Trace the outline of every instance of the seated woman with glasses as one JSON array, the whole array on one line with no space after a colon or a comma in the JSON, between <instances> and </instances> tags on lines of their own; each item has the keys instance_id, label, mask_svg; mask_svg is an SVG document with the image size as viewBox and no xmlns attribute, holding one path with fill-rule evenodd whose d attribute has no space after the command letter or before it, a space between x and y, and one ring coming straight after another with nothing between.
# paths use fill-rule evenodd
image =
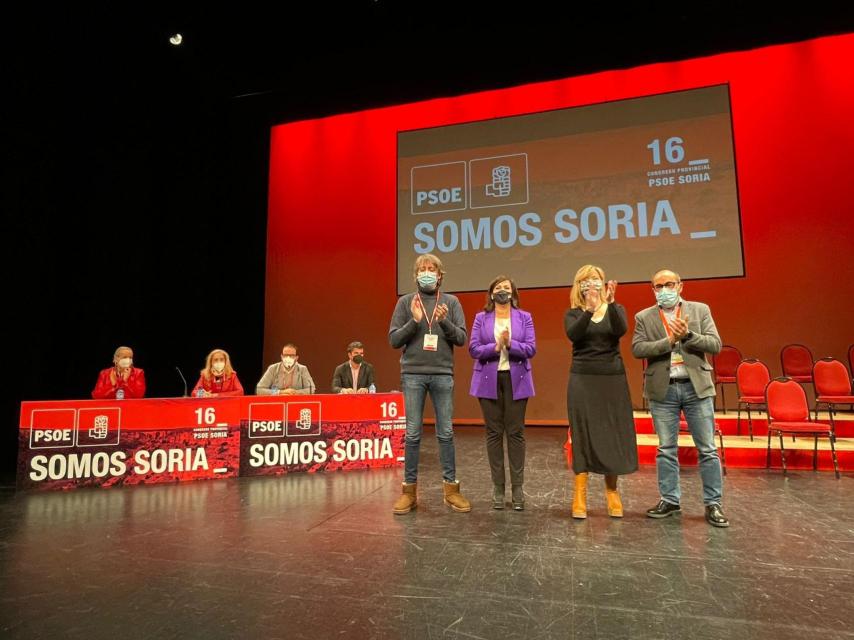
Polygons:
<instances>
[{"instance_id":1,"label":"seated woman with glasses","mask_svg":"<svg viewBox=\"0 0 854 640\"><path fill-rule=\"evenodd\" d=\"M193 390L192 395L198 397L207 397L240 396L244 395L244 390L232 365L228 353L221 349L215 349L207 355L205 368L201 370L200 377Z\"/></svg>"}]
</instances>

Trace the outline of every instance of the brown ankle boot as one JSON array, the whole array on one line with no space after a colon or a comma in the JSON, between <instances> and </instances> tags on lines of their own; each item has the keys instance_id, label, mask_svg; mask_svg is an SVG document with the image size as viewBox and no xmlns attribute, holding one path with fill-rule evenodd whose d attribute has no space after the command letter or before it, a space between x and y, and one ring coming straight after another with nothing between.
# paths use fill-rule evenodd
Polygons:
<instances>
[{"instance_id":1,"label":"brown ankle boot","mask_svg":"<svg viewBox=\"0 0 854 640\"><path fill-rule=\"evenodd\" d=\"M586 501L587 494L588 472L583 472L575 475L574 491L572 505L572 517L578 519L585 519L587 516Z\"/></svg>"},{"instance_id":2,"label":"brown ankle boot","mask_svg":"<svg viewBox=\"0 0 854 640\"><path fill-rule=\"evenodd\" d=\"M471 504L460 492L460 486L459 482L447 482L443 482L444 496L444 503L452 508L455 512L471 512Z\"/></svg>"},{"instance_id":3,"label":"brown ankle boot","mask_svg":"<svg viewBox=\"0 0 854 640\"><path fill-rule=\"evenodd\" d=\"M393 506L393 514L400 515L408 513L417 507L417 496L416 491L417 487L417 483L402 483L402 494L398 497Z\"/></svg>"},{"instance_id":4,"label":"brown ankle boot","mask_svg":"<svg viewBox=\"0 0 854 640\"><path fill-rule=\"evenodd\" d=\"M605 475L606 490L607 508L609 516L616 518L623 518L623 509L619 493L617 489L617 482L618 476L614 475Z\"/></svg>"}]
</instances>

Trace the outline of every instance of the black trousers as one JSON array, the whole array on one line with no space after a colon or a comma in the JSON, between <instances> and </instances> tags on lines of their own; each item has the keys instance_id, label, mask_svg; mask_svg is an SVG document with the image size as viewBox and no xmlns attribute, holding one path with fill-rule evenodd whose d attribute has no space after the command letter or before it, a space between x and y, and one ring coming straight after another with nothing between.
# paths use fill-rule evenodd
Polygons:
<instances>
[{"instance_id":1,"label":"black trousers","mask_svg":"<svg viewBox=\"0 0 854 640\"><path fill-rule=\"evenodd\" d=\"M524 426L527 398L513 401L512 385L509 371L500 371L498 375L497 400L483 398L479 399L486 427L486 445L492 480L494 484L505 485L504 450L503 443L506 434L511 483L511 485L523 485L524 477L525 449Z\"/></svg>"}]
</instances>

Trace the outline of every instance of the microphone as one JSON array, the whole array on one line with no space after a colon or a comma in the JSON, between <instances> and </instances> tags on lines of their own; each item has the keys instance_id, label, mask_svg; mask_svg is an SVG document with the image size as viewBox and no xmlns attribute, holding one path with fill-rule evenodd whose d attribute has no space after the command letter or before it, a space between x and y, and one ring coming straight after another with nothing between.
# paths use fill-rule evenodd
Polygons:
<instances>
[{"instance_id":1,"label":"microphone","mask_svg":"<svg viewBox=\"0 0 854 640\"><path fill-rule=\"evenodd\" d=\"M187 382L183 374L178 366L175 367L175 368L181 378L183 382L184 388L184 392L183 397L188 397L188 389Z\"/></svg>"}]
</instances>

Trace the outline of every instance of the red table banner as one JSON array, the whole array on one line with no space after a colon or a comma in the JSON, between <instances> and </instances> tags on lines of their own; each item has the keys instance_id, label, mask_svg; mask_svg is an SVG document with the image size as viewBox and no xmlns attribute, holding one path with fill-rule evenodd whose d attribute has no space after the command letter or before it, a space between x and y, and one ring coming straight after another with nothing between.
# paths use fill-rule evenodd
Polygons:
<instances>
[{"instance_id":1,"label":"red table banner","mask_svg":"<svg viewBox=\"0 0 854 640\"><path fill-rule=\"evenodd\" d=\"M403 396L399 393L366 394L270 396L247 397L246 420L242 422L241 452L241 476L358 469L398 466L402 463L404 453L405 415Z\"/></svg>"},{"instance_id":2,"label":"red table banner","mask_svg":"<svg viewBox=\"0 0 854 640\"><path fill-rule=\"evenodd\" d=\"M18 487L22 489L67 489L79 487L171 482L232 477L239 475L271 475L299 471L309 472L399 466L403 459L405 415L402 393L378 394L152 399L50 401L22 402L19 430Z\"/></svg>"}]
</instances>

